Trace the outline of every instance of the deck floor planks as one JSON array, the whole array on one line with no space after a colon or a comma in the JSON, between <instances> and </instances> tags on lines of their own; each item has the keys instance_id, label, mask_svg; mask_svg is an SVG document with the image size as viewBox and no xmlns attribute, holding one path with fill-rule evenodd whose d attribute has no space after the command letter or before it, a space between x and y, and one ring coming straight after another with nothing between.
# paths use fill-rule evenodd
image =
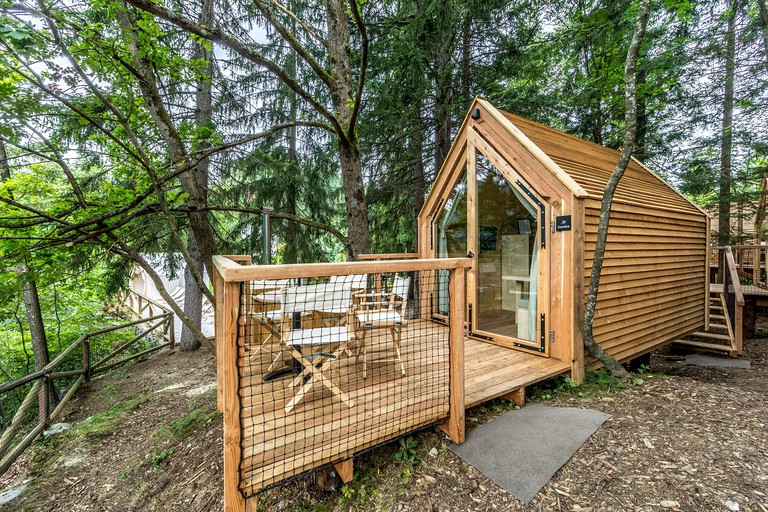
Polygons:
<instances>
[{"instance_id":1,"label":"deck floor planks","mask_svg":"<svg viewBox=\"0 0 768 512\"><path fill-rule=\"evenodd\" d=\"M360 366L353 357L344 357L337 362L342 381L341 388L356 404L350 409L319 382L290 413L285 413L285 404L293 395L293 391L286 388L292 377L286 376L264 384L261 378L272 359L266 350L249 360L250 352L242 350L240 374L242 410L243 460L243 488L256 490L324 464L347 458L379 443L446 417L448 412L448 327L423 320L411 320L402 332L402 356L406 369L406 377L400 375L398 362L394 361L389 331L376 329L367 336L369 361L367 379L362 379ZM475 340L465 339L465 406L471 407L566 371L571 367L564 362Z\"/></svg>"},{"instance_id":2,"label":"deck floor planks","mask_svg":"<svg viewBox=\"0 0 768 512\"><path fill-rule=\"evenodd\" d=\"M508 393L519 388L556 376L570 369L570 365L559 360L499 346L480 341L468 339L465 342L465 406L469 408Z\"/></svg>"}]
</instances>

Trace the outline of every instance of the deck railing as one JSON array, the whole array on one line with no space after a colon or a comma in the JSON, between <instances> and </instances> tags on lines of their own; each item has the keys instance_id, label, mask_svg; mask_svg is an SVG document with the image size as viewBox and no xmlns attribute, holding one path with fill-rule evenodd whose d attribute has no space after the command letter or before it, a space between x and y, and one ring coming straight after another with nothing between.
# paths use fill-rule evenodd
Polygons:
<instances>
[{"instance_id":1,"label":"deck railing","mask_svg":"<svg viewBox=\"0 0 768 512\"><path fill-rule=\"evenodd\" d=\"M82 335L41 370L0 385L0 404L15 401L7 398L18 389L31 384L31 387L15 409L13 416L0 437L0 475L4 473L23 452L44 430L52 424L83 383L89 381L92 376L167 347L173 347L173 313L154 303L155 315ZM118 331L138 328L139 332L105 354L92 353L92 339ZM162 342L147 343L150 334L162 332ZM116 361L116 357L130 350L136 351L139 344L144 344L135 352ZM52 399L54 389L63 394L57 401ZM33 408L36 404L38 411L35 416Z\"/></svg>"},{"instance_id":2,"label":"deck railing","mask_svg":"<svg viewBox=\"0 0 768 512\"><path fill-rule=\"evenodd\" d=\"M714 282L723 286L723 292L727 310L723 313L728 315L733 331L733 340L731 341L730 352L732 356L741 355L743 348L743 312L745 301L741 283L738 264L734 256L734 252L730 246L723 247L712 247L713 260L717 261L718 270L714 277ZM742 258L745 253L741 252Z\"/></svg>"},{"instance_id":3,"label":"deck railing","mask_svg":"<svg viewBox=\"0 0 768 512\"><path fill-rule=\"evenodd\" d=\"M425 426L439 424L455 442L464 442L464 274L468 259L368 261L328 264L262 266L242 266L223 257L215 257L215 271L217 363L224 421L224 455L225 509L244 510L246 501L269 486L333 463L345 479L352 456Z\"/></svg>"},{"instance_id":4,"label":"deck railing","mask_svg":"<svg viewBox=\"0 0 768 512\"><path fill-rule=\"evenodd\" d=\"M762 245L746 245L736 245L730 246L733 255L734 263L738 273L741 278L749 281L756 286L766 287L766 256L768 252L768 246Z\"/></svg>"}]
</instances>

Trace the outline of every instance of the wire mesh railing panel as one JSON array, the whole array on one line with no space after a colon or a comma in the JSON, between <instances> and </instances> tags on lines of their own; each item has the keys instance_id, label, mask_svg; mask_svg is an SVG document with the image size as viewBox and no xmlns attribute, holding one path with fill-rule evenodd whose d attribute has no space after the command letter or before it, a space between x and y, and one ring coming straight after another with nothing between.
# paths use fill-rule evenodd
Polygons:
<instances>
[{"instance_id":1,"label":"wire mesh railing panel","mask_svg":"<svg viewBox=\"0 0 768 512\"><path fill-rule=\"evenodd\" d=\"M281 481L340 460L417 429L445 419L449 412L449 326L431 321L417 290L431 290L436 284L435 271L333 276L329 278L242 282L239 304L237 341L241 435L240 490L247 497Z\"/></svg>"}]
</instances>

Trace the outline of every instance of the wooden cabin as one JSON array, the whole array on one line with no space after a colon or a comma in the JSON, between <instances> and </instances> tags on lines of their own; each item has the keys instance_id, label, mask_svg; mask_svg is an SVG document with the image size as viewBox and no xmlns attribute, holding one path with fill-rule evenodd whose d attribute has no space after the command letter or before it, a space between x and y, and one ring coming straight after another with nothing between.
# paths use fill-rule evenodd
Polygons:
<instances>
[{"instance_id":1,"label":"wooden cabin","mask_svg":"<svg viewBox=\"0 0 768 512\"><path fill-rule=\"evenodd\" d=\"M564 373L581 382L585 371L581 325L603 189L619 157L617 152L500 111L483 100L475 100L419 216L419 254L361 255L356 262L254 266L248 257L215 256L216 331L219 405L224 414L224 493L227 510L255 509L257 493L267 487L331 463L346 482L352 477L353 455L428 425L440 425L455 443L464 442L464 409L503 396L522 405L526 386ZM616 192L594 330L597 341L619 360L629 360L706 326L708 322L708 216L639 162L632 161ZM398 293L399 282L419 283Z\"/></svg>"},{"instance_id":2,"label":"wooden cabin","mask_svg":"<svg viewBox=\"0 0 768 512\"><path fill-rule=\"evenodd\" d=\"M483 99L475 99L418 217L420 258L468 257L474 260L466 279L468 338L571 363L572 378L582 380L584 372L583 346L580 333L604 188L618 160L620 152L581 139L497 109ZM615 193L594 326L595 341L620 361L627 361L705 327L708 322L708 276L709 216L640 162L632 159ZM432 316L439 319L444 286L437 285Z\"/></svg>"}]
</instances>

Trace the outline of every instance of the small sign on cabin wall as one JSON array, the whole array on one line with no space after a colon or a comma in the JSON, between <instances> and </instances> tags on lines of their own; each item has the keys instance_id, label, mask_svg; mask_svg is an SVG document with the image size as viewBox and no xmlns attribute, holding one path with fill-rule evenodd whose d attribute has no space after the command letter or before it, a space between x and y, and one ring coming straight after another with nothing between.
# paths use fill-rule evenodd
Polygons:
<instances>
[{"instance_id":1,"label":"small sign on cabin wall","mask_svg":"<svg viewBox=\"0 0 768 512\"><path fill-rule=\"evenodd\" d=\"M557 232L564 231L571 231L571 215L566 215L564 216L556 216L555 225Z\"/></svg>"}]
</instances>

